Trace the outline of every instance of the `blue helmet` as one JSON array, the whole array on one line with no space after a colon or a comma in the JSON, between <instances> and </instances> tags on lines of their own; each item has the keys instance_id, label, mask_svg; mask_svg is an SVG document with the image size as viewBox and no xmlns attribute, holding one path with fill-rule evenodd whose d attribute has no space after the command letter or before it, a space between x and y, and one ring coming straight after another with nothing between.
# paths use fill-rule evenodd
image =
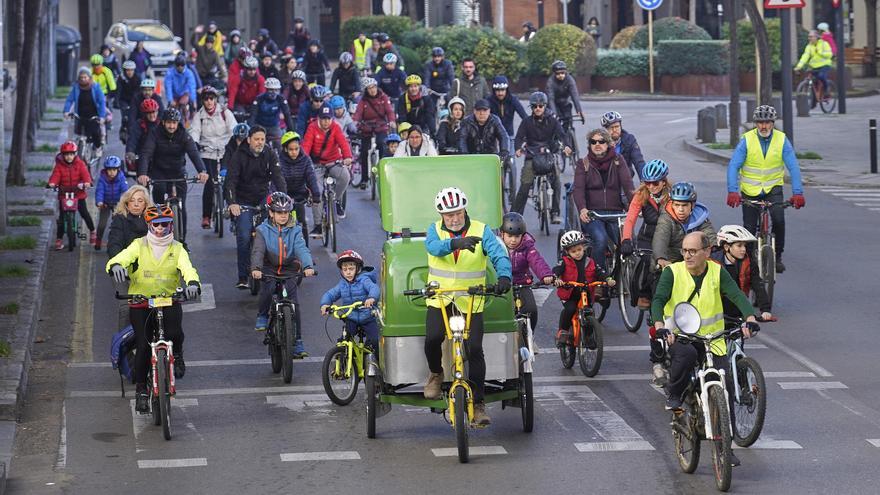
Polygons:
<instances>
[{"instance_id":1,"label":"blue helmet","mask_svg":"<svg viewBox=\"0 0 880 495\"><path fill-rule=\"evenodd\" d=\"M673 186L670 193L670 199L675 201L688 202L695 202L697 198L697 195L693 184L689 182L676 182Z\"/></svg>"},{"instance_id":2,"label":"blue helmet","mask_svg":"<svg viewBox=\"0 0 880 495\"><path fill-rule=\"evenodd\" d=\"M400 143L402 140L400 136L396 133L390 133L386 138L386 143L391 142L395 142Z\"/></svg>"},{"instance_id":3,"label":"blue helmet","mask_svg":"<svg viewBox=\"0 0 880 495\"><path fill-rule=\"evenodd\" d=\"M330 107L334 110L345 107L345 101L343 97L338 95L336 95L329 99L329 103Z\"/></svg>"},{"instance_id":4,"label":"blue helmet","mask_svg":"<svg viewBox=\"0 0 880 495\"><path fill-rule=\"evenodd\" d=\"M644 165L642 169L642 182L653 182L661 180L667 177L669 170L668 165L663 160L655 159Z\"/></svg>"},{"instance_id":5,"label":"blue helmet","mask_svg":"<svg viewBox=\"0 0 880 495\"><path fill-rule=\"evenodd\" d=\"M316 101L320 100L323 101L329 93L326 87L320 85L316 85L309 90L310 95L310 99Z\"/></svg>"},{"instance_id":6,"label":"blue helmet","mask_svg":"<svg viewBox=\"0 0 880 495\"><path fill-rule=\"evenodd\" d=\"M233 135L238 138L243 138L241 139L247 138L250 130L250 126L246 123L239 123L234 126L233 131Z\"/></svg>"},{"instance_id":7,"label":"blue helmet","mask_svg":"<svg viewBox=\"0 0 880 495\"><path fill-rule=\"evenodd\" d=\"M118 156L112 155L105 158L103 168L120 168L122 164L122 160Z\"/></svg>"}]
</instances>

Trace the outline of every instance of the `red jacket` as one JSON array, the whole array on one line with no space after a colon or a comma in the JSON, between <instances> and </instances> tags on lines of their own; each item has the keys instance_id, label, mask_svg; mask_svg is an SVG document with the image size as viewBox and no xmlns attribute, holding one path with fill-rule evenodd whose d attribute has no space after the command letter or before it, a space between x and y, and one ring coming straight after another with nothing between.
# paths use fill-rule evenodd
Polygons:
<instances>
[{"instance_id":1,"label":"red jacket","mask_svg":"<svg viewBox=\"0 0 880 495\"><path fill-rule=\"evenodd\" d=\"M254 78L249 78L241 77L234 86L230 83L228 107L233 110L236 103L244 106L248 106L252 104L258 95L265 92L265 80L263 76L258 73Z\"/></svg>"},{"instance_id":2,"label":"red jacket","mask_svg":"<svg viewBox=\"0 0 880 495\"><path fill-rule=\"evenodd\" d=\"M562 260L564 267L562 274L560 277L562 281L568 282L573 281L587 284L596 281L596 266L592 258L587 258L584 269L584 280L579 279L576 263L569 255L563 255ZM572 297L573 289L569 288L557 288L557 294L560 299L567 302ZM594 296L594 288L590 288L589 293L591 300Z\"/></svg>"},{"instance_id":3,"label":"red jacket","mask_svg":"<svg viewBox=\"0 0 880 495\"><path fill-rule=\"evenodd\" d=\"M389 128L389 123L395 122L396 116L389 99L387 95L379 89L375 98L365 94L361 99L357 106L353 119L358 125L359 129L362 133L371 135L377 132L388 132Z\"/></svg>"},{"instance_id":4,"label":"red jacket","mask_svg":"<svg viewBox=\"0 0 880 495\"><path fill-rule=\"evenodd\" d=\"M228 77L227 84L228 88L237 87L239 82L241 78L241 72L243 69L240 59L236 58L233 62L229 64L228 69Z\"/></svg>"},{"instance_id":5,"label":"red jacket","mask_svg":"<svg viewBox=\"0 0 880 495\"><path fill-rule=\"evenodd\" d=\"M55 167L47 183L57 185L59 189L58 195L61 199L64 195L63 188L76 188L79 183L92 184L92 178L86 164L78 155L70 165L64 161L60 153L55 156ZM87 194L85 190L76 190L76 197L78 200L87 198Z\"/></svg>"},{"instance_id":6,"label":"red jacket","mask_svg":"<svg viewBox=\"0 0 880 495\"><path fill-rule=\"evenodd\" d=\"M338 123L332 120L330 128L326 131L319 128L317 121L309 124L302 144L302 148L305 154L312 158L313 163L322 165L334 162L338 160L352 158L351 150L342 130ZM329 136L329 143L324 147L325 136ZM317 156L320 152L321 156Z\"/></svg>"}]
</instances>

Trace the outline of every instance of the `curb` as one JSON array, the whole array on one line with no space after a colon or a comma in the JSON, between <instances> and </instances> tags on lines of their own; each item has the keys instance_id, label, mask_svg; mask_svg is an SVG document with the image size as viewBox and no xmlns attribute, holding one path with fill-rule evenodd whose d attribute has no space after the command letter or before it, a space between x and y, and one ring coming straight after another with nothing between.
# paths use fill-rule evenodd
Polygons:
<instances>
[{"instance_id":1,"label":"curb","mask_svg":"<svg viewBox=\"0 0 880 495\"><path fill-rule=\"evenodd\" d=\"M731 158L719 152L704 147L700 144L685 137L682 141L683 148L687 151L704 159L726 166Z\"/></svg>"}]
</instances>

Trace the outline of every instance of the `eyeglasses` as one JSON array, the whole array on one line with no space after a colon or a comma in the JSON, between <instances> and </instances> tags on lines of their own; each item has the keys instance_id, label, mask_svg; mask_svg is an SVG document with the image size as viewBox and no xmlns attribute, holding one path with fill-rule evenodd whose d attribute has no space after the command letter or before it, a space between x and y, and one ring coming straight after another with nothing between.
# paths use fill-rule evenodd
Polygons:
<instances>
[{"instance_id":1,"label":"eyeglasses","mask_svg":"<svg viewBox=\"0 0 880 495\"><path fill-rule=\"evenodd\" d=\"M661 181L645 181L644 183L649 186L654 186L659 185L663 182Z\"/></svg>"},{"instance_id":2,"label":"eyeglasses","mask_svg":"<svg viewBox=\"0 0 880 495\"><path fill-rule=\"evenodd\" d=\"M598 140L590 139L589 142L592 145L603 144L607 144L607 141L603 139L602 140Z\"/></svg>"},{"instance_id":3,"label":"eyeglasses","mask_svg":"<svg viewBox=\"0 0 880 495\"><path fill-rule=\"evenodd\" d=\"M696 254L704 250L702 249L704 248L698 249L687 249L683 248L679 250L681 251L680 252L683 257L692 257L696 256Z\"/></svg>"}]
</instances>

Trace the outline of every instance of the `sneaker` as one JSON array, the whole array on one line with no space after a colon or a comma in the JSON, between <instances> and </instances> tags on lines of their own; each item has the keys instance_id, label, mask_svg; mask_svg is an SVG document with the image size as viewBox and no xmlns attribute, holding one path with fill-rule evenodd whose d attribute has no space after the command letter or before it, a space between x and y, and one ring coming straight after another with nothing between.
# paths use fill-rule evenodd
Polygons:
<instances>
[{"instance_id":1,"label":"sneaker","mask_svg":"<svg viewBox=\"0 0 880 495\"><path fill-rule=\"evenodd\" d=\"M56 239L55 244L55 250L59 251L64 249L64 244L62 240L60 239Z\"/></svg>"},{"instance_id":2,"label":"sneaker","mask_svg":"<svg viewBox=\"0 0 880 495\"><path fill-rule=\"evenodd\" d=\"M321 225L317 225L311 230L310 235L313 238L321 238L323 234L322 227Z\"/></svg>"},{"instance_id":3,"label":"sneaker","mask_svg":"<svg viewBox=\"0 0 880 495\"><path fill-rule=\"evenodd\" d=\"M556 336L557 347L561 347L571 345L571 332L562 329L558 329Z\"/></svg>"},{"instance_id":4,"label":"sneaker","mask_svg":"<svg viewBox=\"0 0 880 495\"><path fill-rule=\"evenodd\" d=\"M674 411L682 409L682 401L678 398L669 397L666 401L665 409L669 411Z\"/></svg>"},{"instance_id":5,"label":"sneaker","mask_svg":"<svg viewBox=\"0 0 880 495\"><path fill-rule=\"evenodd\" d=\"M490 425L491 421L490 417L486 412L485 403L478 403L474 405L473 424L480 426L486 426Z\"/></svg>"},{"instance_id":6,"label":"sneaker","mask_svg":"<svg viewBox=\"0 0 880 495\"><path fill-rule=\"evenodd\" d=\"M246 278L240 278L236 284L236 288L241 289L248 289L248 282Z\"/></svg>"},{"instance_id":7,"label":"sneaker","mask_svg":"<svg viewBox=\"0 0 880 495\"><path fill-rule=\"evenodd\" d=\"M667 384L668 380L667 374L665 368L659 363L654 363L652 375L653 375L652 382L655 386L659 387L663 387Z\"/></svg>"},{"instance_id":8,"label":"sneaker","mask_svg":"<svg viewBox=\"0 0 880 495\"><path fill-rule=\"evenodd\" d=\"M210 229L211 227L211 221L210 217L203 217L202 220L201 227L204 229Z\"/></svg>"},{"instance_id":9,"label":"sneaker","mask_svg":"<svg viewBox=\"0 0 880 495\"><path fill-rule=\"evenodd\" d=\"M338 219L344 219L346 215L345 214L345 210L341 202L337 201L335 207L336 205L336 215Z\"/></svg>"},{"instance_id":10,"label":"sneaker","mask_svg":"<svg viewBox=\"0 0 880 495\"><path fill-rule=\"evenodd\" d=\"M304 345L301 339L296 339L294 343L293 357L297 359L301 359L305 358L309 356L308 352L305 350Z\"/></svg>"},{"instance_id":11,"label":"sneaker","mask_svg":"<svg viewBox=\"0 0 880 495\"><path fill-rule=\"evenodd\" d=\"M102 246L102 242L101 239L97 239L94 246L95 251L100 251Z\"/></svg>"},{"instance_id":12,"label":"sneaker","mask_svg":"<svg viewBox=\"0 0 880 495\"><path fill-rule=\"evenodd\" d=\"M149 397L145 383L138 383L136 386L136 400L135 409L138 413L145 414L149 413Z\"/></svg>"},{"instance_id":13,"label":"sneaker","mask_svg":"<svg viewBox=\"0 0 880 495\"><path fill-rule=\"evenodd\" d=\"M553 224L561 224L561 217L558 213L554 213L553 215L552 213L551 222Z\"/></svg>"},{"instance_id":14,"label":"sneaker","mask_svg":"<svg viewBox=\"0 0 880 495\"><path fill-rule=\"evenodd\" d=\"M441 398L442 373L430 373L425 385L423 393L425 399L432 400L436 400Z\"/></svg>"},{"instance_id":15,"label":"sneaker","mask_svg":"<svg viewBox=\"0 0 880 495\"><path fill-rule=\"evenodd\" d=\"M782 273L784 272L786 268L782 261L781 257L781 253L776 256L776 260L775 267L776 273Z\"/></svg>"},{"instance_id":16,"label":"sneaker","mask_svg":"<svg viewBox=\"0 0 880 495\"><path fill-rule=\"evenodd\" d=\"M735 454L731 451L730 454L729 460L732 467L736 467L741 465L741 462Z\"/></svg>"},{"instance_id":17,"label":"sneaker","mask_svg":"<svg viewBox=\"0 0 880 495\"><path fill-rule=\"evenodd\" d=\"M642 310L649 310L651 305L651 301L649 298L643 297L639 297L637 303L638 308Z\"/></svg>"},{"instance_id":18,"label":"sneaker","mask_svg":"<svg viewBox=\"0 0 880 495\"><path fill-rule=\"evenodd\" d=\"M256 319L255 327L255 331L262 332L267 330L268 322L268 315L258 315Z\"/></svg>"},{"instance_id":19,"label":"sneaker","mask_svg":"<svg viewBox=\"0 0 880 495\"><path fill-rule=\"evenodd\" d=\"M90 231L89 238L89 242L91 245L95 245L97 243L97 239L96 232L94 231Z\"/></svg>"},{"instance_id":20,"label":"sneaker","mask_svg":"<svg viewBox=\"0 0 880 495\"><path fill-rule=\"evenodd\" d=\"M183 358L182 352L178 352L174 353L174 376L176 379L180 379L184 377L186 369L185 362Z\"/></svg>"}]
</instances>

